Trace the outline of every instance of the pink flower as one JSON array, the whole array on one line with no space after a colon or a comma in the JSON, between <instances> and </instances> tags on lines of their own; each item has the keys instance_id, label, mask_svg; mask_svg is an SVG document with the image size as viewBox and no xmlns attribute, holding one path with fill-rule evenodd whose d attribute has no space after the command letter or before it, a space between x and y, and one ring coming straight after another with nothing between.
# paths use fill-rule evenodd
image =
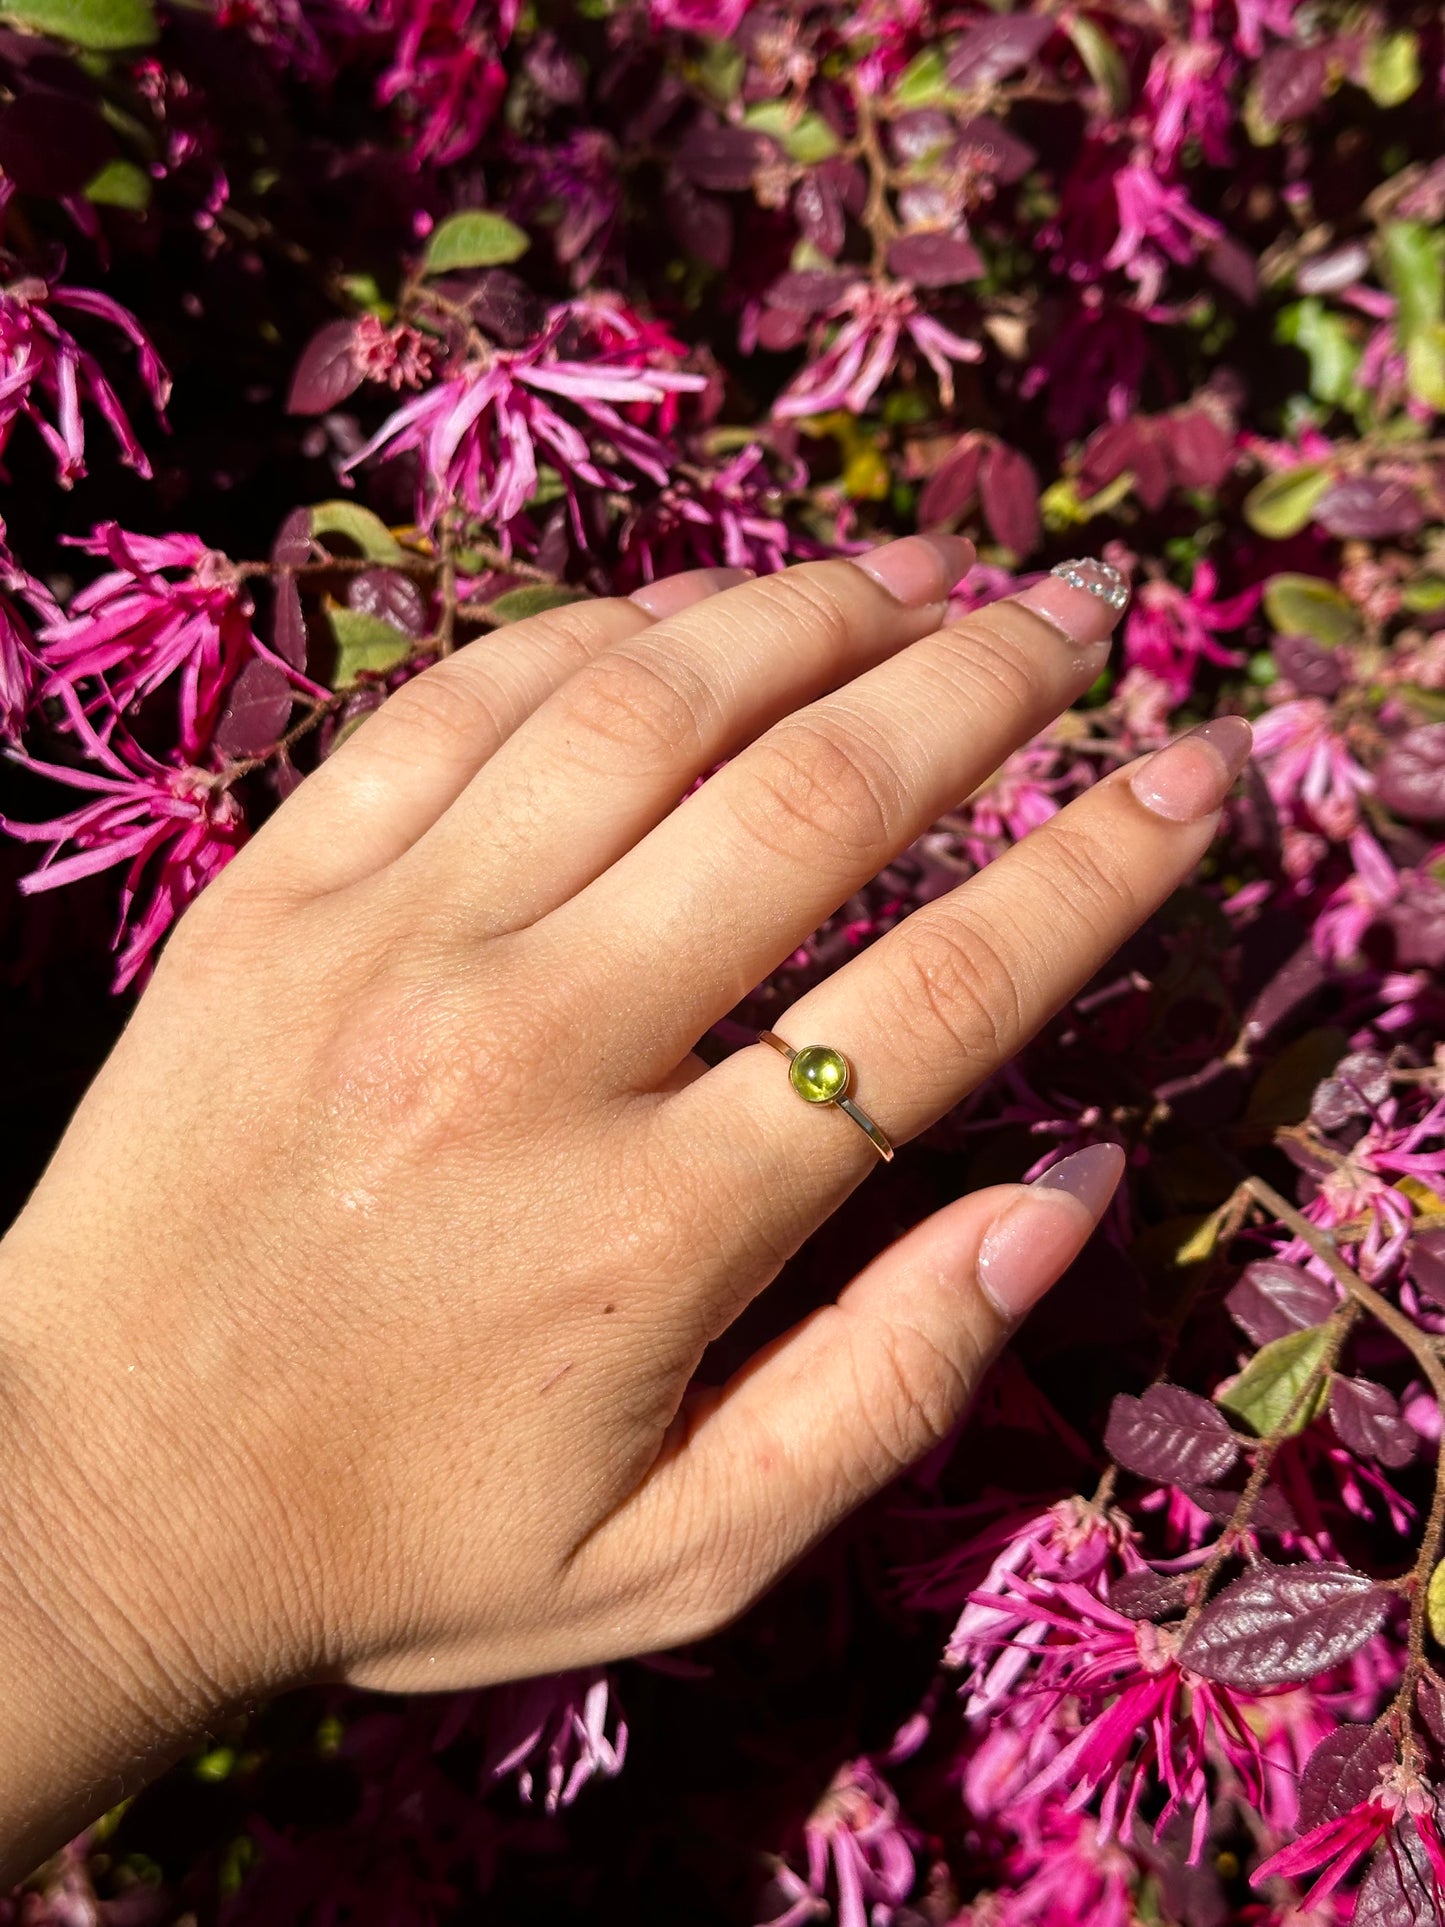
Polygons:
<instances>
[{"instance_id":1,"label":"pink flower","mask_svg":"<svg viewBox=\"0 0 1445 1927\"><path fill-rule=\"evenodd\" d=\"M691 567L723 565L771 573L802 557L822 553L822 546L792 532L781 514L782 492L772 479L765 450L753 442L720 468L705 468L679 463L674 478L655 496L633 508L622 532L623 584L651 580Z\"/></svg>"},{"instance_id":2,"label":"pink flower","mask_svg":"<svg viewBox=\"0 0 1445 1927\"><path fill-rule=\"evenodd\" d=\"M1028 1736L1037 1770L1015 1798L1026 1803L1065 1788L1070 1811L1102 1794L1101 1819L1105 1837L1127 1838L1147 1785L1156 1780L1167 1795L1156 1821L1156 1838L1178 1811L1193 1817L1192 1860L1203 1850L1209 1812L1206 1766L1216 1755L1229 1763L1250 1798L1260 1798L1262 1763L1259 1744L1236 1694L1181 1667L1176 1656L1178 1629L1130 1619L1110 1606L1083 1582L1017 1579L1002 1590L975 1595L989 1617L961 1639L957 1630L948 1650L951 1663L999 1666L1022 1644L1024 1663L1011 1665L1015 1702L1012 1715Z\"/></svg>"},{"instance_id":3,"label":"pink flower","mask_svg":"<svg viewBox=\"0 0 1445 1927\"><path fill-rule=\"evenodd\" d=\"M313 693L325 693L275 658L251 630L252 606L229 561L192 534L173 534L158 538L127 532L110 522L76 545L91 554L106 557L116 566L73 597L67 617L55 616L40 633L47 677L43 692L60 696L70 712L122 711L141 701L174 674L179 676L180 749L189 760L200 755L209 741L226 689L250 655L265 655ZM101 680L100 694L82 700L75 685L87 677ZM112 717L99 725L102 736L109 733Z\"/></svg>"},{"instance_id":4,"label":"pink flower","mask_svg":"<svg viewBox=\"0 0 1445 1927\"><path fill-rule=\"evenodd\" d=\"M461 160L474 149L491 122L505 93L507 76L498 54L513 33L521 0L503 0L494 5L484 0L341 0L364 24L379 26L395 36L388 64L377 85L377 99L384 105L400 100L416 127L411 159L443 166Z\"/></svg>"},{"instance_id":5,"label":"pink flower","mask_svg":"<svg viewBox=\"0 0 1445 1927\"><path fill-rule=\"evenodd\" d=\"M1202 244L1215 242L1223 236L1222 226L1193 207L1183 187L1165 185L1145 161L1138 159L1118 171L1113 181L1119 231L1103 262L1106 268L1122 268L1139 287L1141 302L1151 307L1159 297L1168 261L1182 266L1193 262Z\"/></svg>"},{"instance_id":6,"label":"pink flower","mask_svg":"<svg viewBox=\"0 0 1445 1927\"><path fill-rule=\"evenodd\" d=\"M1040 737L1012 755L986 784L970 797L955 815L965 827L959 841L969 861L980 869L1060 810L1059 794L1079 786L1080 774L1087 783L1088 772L1066 765L1061 744Z\"/></svg>"},{"instance_id":7,"label":"pink flower","mask_svg":"<svg viewBox=\"0 0 1445 1927\"><path fill-rule=\"evenodd\" d=\"M618 413L619 404L645 411L661 408L677 395L702 390L706 378L652 364L678 348L661 330L649 330L618 305L577 301L553 308L541 335L521 349L504 350L473 342L453 360L443 380L401 406L345 465L347 470L372 457L392 458L413 451L419 458L417 520L430 528L451 501L460 502L476 519L497 525L505 538L537 489L539 460L550 465L564 481L579 542L586 539L576 489L627 489L624 466L663 486L669 475L669 454L654 434Z\"/></svg>"},{"instance_id":8,"label":"pink flower","mask_svg":"<svg viewBox=\"0 0 1445 1927\"><path fill-rule=\"evenodd\" d=\"M433 344L416 329L401 323L386 325L373 315L365 314L354 325L350 352L364 379L380 384L384 382L393 389L417 388L431 371Z\"/></svg>"},{"instance_id":9,"label":"pink flower","mask_svg":"<svg viewBox=\"0 0 1445 1927\"><path fill-rule=\"evenodd\" d=\"M1357 798L1373 789L1372 779L1336 732L1331 705L1314 696L1283 702L1260 717L1254 725L1254 758L1263 772L1271 796L1282 813L1300 812L1307 822L1333 840L1347 838L1358 822Z\"/></svg>"},{"instance_id":10,"label":"pink flower","mask_svg":"<svg viewBox=\"0 0 1445 1927\"><path fill-rule=\"evenodd\" d=\"M928 362L937 379L944 408L953 403L953 363L977 362L983 355L978 344L964 339L921 308L917 294L910 284L858 281L849 286L825 312L823 320L841 323L824 351L800 370L774 403L773 415L783 419L804 417L839 408L861 415L882 384L894 370L905 335Z\"/></svg>"},{"instance_id":11,"label":"pink flower","mask_svg":"<svg viewBox=\"0 0 1445 1927\"><path fill-rule=\"evenodd\" d=\"M16 598L23 598L42 623L59 619L59 609L47 588L20 568L6 546L4 525L0 522L0 737L17 739L30 704L36 676L36 654L31 622L18 610Z\"/></svg>"},{"instance_id":12,"label":"pink flower","mask_svg":"<svg viewBox=\"0 0 1445 1927\"><path fill-rule=\"evenodd\" d=\"M546 1769L542 1801L548 1814L571 1805L585 1784L593 1778L612 1778L623 1770L629 1731L616 1700L615 1688L606 1670L556 1675L493 1688L481 1701L489 1739L482 1769L483 1782L491 1785L514 1773L521 1800L531 1803L538 1770Z\"/></svg>"},{"instance_id":13,"label":"pink flower","mask_svg":"<svg viewBox=\"0 0 1445 1927\"><path fill-rule=\"evenodd\" d=\"M1229 94L1236 67L1207 30L1200 12L1195 9L1190 22L1190 38L1163 43L1152 59L1144 91L1144 105L1152 117L1151 142L1156 166L1162 173L1173 173L1185 144L1197 141L1203 158L1213 167L1229 166L1233 156L1231 137L1235 111Z\"/></svg>"},{"instance_id":14,"label":"pink flower","mask_svg":"<svg viewBox=\"0 0 1445 1927\"><path fill-rule=\"evenodd\" d=\"M649 16L653 28L689 32L719 39L729 39L736 34L754 0L649 0Z\"/></svg>"},{"instance_id":15,"label":"pink flower","mask_svg":"<svg viewBox=\"0 0 1445 1927\"><path fill-rule=\"evenodd\" d=\"M1007 1888L989 1896L960 1916L957 1927L1101 1927L1134 1927L1139 1918L1135 1905L1140 1870L1131 1855L1105 1834L1093 1818L1052 1808L1042 1814L1036 1836L1010 1854L1006 1863Z\"/></svg>"},{"instance_id":16,"label":"pink flower","mask_svg":"<svg viewBox=\"0 0 1445 1927\"><path fill-rule=\"evenodd\" d=\"M1257 1888L1273 1878L1295 1878L1318 1869L1319 1876L1303 1899L1307 1907L1324 1899L1374 1847L1407 1821L1415 1830L1431 1870L1437 1905L1445 1895L1445 1845L1441 1836L1437 1792L1413 1769L1397 1762L1385 1768L1369 1798L1336 1817L1319 1824L1266 1860L1250 1878Z\"/></svg>"},{"instance_id":17,"label":"pink flower","mask_svg":"<svg viewBox=\"0 0 1445 1927\"><path fill-rule=\"evenodd\" d=\"M807 1880L783 1864L774 1876L789 1904L767 1927L798 1927L826 1912L830 1880L836 1895L835 1914L838 1927L888 1927L914 1886L916 1832L900 1819L897 1798L866 1758L841 1767L804 1828L807 1865Z\"/></svg>"},{"instance_id":18,"label":"pink flower","mask_svg":"<svg viewBox=\"0 0 1445 1927\"><path fill-rule=\"evenodd\" d=\"M1221 667L1239 668L1243 656L1225 648L1214 638L1239 629L1254 611L1261 592L1253 587L1225 600L1214 600L1218 574L1211 563L1202 559L1195 567L1193 581L1187 592L1159 575L1137 587L1124 634L1125 662L1132 668L1141 668L1164 683L1174 704L1182 702L1192 691L1199 661L1204 660Z\"/></svg>"},{"instance_id":19,"label":"pink flower","mask_svg":"<svg viewBox=\"0 0 1445 1927\"><path fill-rule=\"evenodd\" d=\"M16 421L23 416L32 422L56 460L58 479L66 487L86 472L82 406L87 400L100 412L118 442L123 460L147 478L151 468L116 395L95 358L75 341L55 316L56 307L89 314L116 327L135 345L144 382L158 411L164 409L170 382L149 340L131 314L106 295L28 277L0 290L0 455L4 451Z\"/></svg>"},{"instance_id":20,"label":"pink flower","mask_svg":"<svg viewBox=\"0 0 1445 1927\"><path fill-rule=\"evenodd\" d=\"M91 767L58 766L25 758L25 766L68 786L94 793L94 800L49 821L32 823L0 818L0 827L19 840L49 845L37 869L19 881L24 894L55 888L120 864L127 864L113 946L118 952L114 989L120 990L149 972L155 948L185 905L229 862L246 838L245 820L234 796L217 779L194 767L162 764L127 737L116 744L97 735L82 714L72 720Z\"/></svg>"}]
</instances>

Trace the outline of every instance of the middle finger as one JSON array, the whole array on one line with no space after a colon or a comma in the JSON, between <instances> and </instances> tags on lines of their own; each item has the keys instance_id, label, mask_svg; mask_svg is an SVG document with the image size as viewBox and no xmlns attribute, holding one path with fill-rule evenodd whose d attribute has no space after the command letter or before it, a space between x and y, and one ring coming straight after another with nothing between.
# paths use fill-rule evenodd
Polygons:
<instances>
[{"instance_id":1,"label":"middle finger","mask_svg":"<svg viewBox=\"0 0 1445 1927\"><path fill-rule=\"evenodd\" d=\"M710 779L624 857L547 920L552 934L571 956L589 956L610 980L627 982L629 1004L647 1020L636 1026L638 1058L623 1073L644 1086L667 1076L700 1037L861 887L1091 685L1107 658L1109 636L1128 596L1121 577L1101 564L1060 564L1071 578L1055 574L910 646L831 695L789 715Z\"/></svg>"}]
</instances>

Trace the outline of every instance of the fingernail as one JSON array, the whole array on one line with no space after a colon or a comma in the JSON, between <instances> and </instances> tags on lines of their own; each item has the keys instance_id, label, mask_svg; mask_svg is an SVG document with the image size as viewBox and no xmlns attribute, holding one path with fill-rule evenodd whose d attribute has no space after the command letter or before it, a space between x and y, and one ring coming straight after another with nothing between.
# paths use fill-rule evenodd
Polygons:
<instances>
[{"instance_id":1,"label":"fingernail","mask_svg":"<svg viewBox=\"0 0 1445 1927\"><path fill-rule=\"evenodd\" d=\"M1087 1241L1113 1195L1126 1164L1123 1150L1117 1144L1095 1144L1069 1155L1040 1175L991 1227L981 1245L976 1265L980 1286L999 1312L1010 1323L1020 1318L1059 1277Z\"/></svg>"},{"instance_id":2,"label":"fingernail","mask_svg":"<svg viewBox=\"0 0 1445 1927\"><path fill-rule=\"evenodd\" d=\"M944 533L927 533L895 540L864 556L851 558L856 566L903 605L916 608L943 601L972 566L977 554L969 539Z\"/></svg>"},{"instance_id":3,"label":"fingernail","mask_svg":"<svg viewBox=\"0 0 1445 1927\"><path fill-rule=\"evenodd\" d=\"M1075 643L1091 646L1109 637L1129 599L1129 585L1120 571L1107 562L1085 558L1058 563L1049 575L1018 594L1015 600L1053 624Z\"/></svg>"},{"instance_id":4,"label":"fingernail","mask_svg":"<svg viewBox=\"0 0 1445 1927\"><path fill-rule=\"evenodd\" d=\"M1208 721L1141 761L1129 781L1134 794L1151 812L1175 822L1193 822L1219 809L1250 754L1253 730L1243 717L1225 716Z\"/></svg>"},{"instance_id":5,"label":"fingernail","mask_svg":"<svg viewBox=\"0 0 1445 1927\"><path fill-rule=\"evenodd\" d=\"M747 568L711 567L682 572L645 585L631 594L630 599L656 619L668 617L714 594L752 579L756 572Z\"/></svg>"}]
</instances>

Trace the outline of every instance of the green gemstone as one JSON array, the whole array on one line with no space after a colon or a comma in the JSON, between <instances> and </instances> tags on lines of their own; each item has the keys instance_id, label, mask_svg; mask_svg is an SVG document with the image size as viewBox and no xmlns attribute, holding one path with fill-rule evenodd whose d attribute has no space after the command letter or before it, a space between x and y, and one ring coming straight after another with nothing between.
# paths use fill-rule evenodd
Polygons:
<instances>
[{"instance_id":1,"label":"green gemstone","mask_svg":"<svg viewBox=\"0 0 1445 1927\"><path fill-rule=\"evenodd\" d=\"M847 1061L840 1052L825 1046L810 1046L798 1051L790 1066L790 1080L795 1090L807 1101L818 1104L835 1102L846 1093L850 1077L850 1068Z\"/></svg>"}]
</instances>

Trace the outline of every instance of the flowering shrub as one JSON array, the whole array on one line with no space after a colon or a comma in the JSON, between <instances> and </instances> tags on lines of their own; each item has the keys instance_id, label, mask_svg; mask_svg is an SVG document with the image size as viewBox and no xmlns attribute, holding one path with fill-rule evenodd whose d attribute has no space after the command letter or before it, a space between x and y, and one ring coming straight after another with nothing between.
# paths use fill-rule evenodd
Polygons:
<instances>
[{"instance_id":1,"label":"flowering shrub","mask_svg":"<svg viewBox=\"0 0 1445 1927\"><path fill-rule=\"evenodd\" d=\"M420 1927L443 1918L836 1921L843 1927L1405 1926L1445 1915L1445 539L1445 35L1435 11L1357 0L1066 0L1025 10L927 0L161 0L9 0L1 33L0 708L9 834L41 852L18 885L77 903L11 946L27 966L111 937L116 988L140 985L173 919L355 720L437 656L545 606L705 562L773 569L920 525L966 528L980 543L960 613L1084 549L1132 569L1136 592L1109 675L836 916L736 1017L754 1026L920 903L986 863L1110 768L1212 712L1255 718L1257 755L1203 871L1030 1048L853 1199L752 1315L781 1325L835 1288L842 1267L944 1198L1107 1138L1126 1147L1130 1175L1105 1229L994 1372L960 1433L831 1539L738 1627L686 1654L484 1694L404 1701L318 1690L262 1710L102 1822L0 1908L0 1923L352 1923ZM752 1324L703 1364L716 1377L768 1332Z\"/></svg>"}]
</instances>

